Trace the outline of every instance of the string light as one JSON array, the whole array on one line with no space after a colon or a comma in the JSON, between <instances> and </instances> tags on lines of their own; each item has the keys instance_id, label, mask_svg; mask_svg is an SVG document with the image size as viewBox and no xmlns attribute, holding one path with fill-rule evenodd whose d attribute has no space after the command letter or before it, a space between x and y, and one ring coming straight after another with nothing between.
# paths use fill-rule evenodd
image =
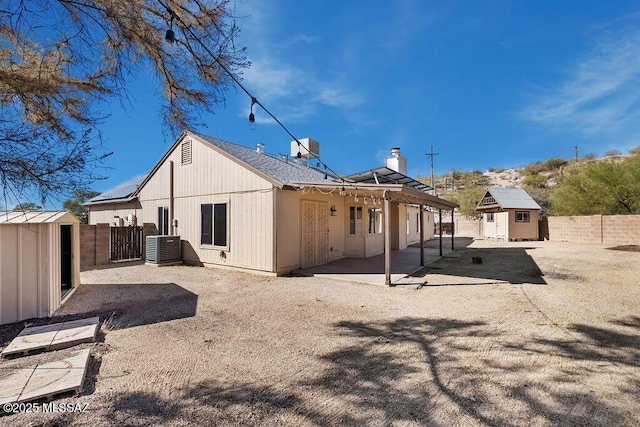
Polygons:
<instances>
[{"instance_id":1,"label":"string light","mask_svg":"<svg viewBox=\"0 0 640 427\"><path fill-rule=\"evenodd\" d=\"M175 42L176 38L175 39L175 34L172 28L174 16L176 14L172 13L171 12L170 21L170 28L166 31L165 38L166 41L171 44Z\"/></svg>"},{"instance_id":2,"label":"string light","mask_svg":"<svg viewBox=\"0 0 640 427\"><path fill-rule=\"evenodd\" d=\"M180 16L176 14L165 0L156 0L170 15L170 23L169 28L166 32L165 39L168 43L172 43L176 42L175 33L172 28L174 19L182 26L182 30L185 36L190 35L191 39L185 37L184 44L191 50L190 40L197 42L203 50L209 54L210 56L238 87L242 89L251 99L251 111L249 117L250 129L255 129L255 116L253 112L253 105L256 104L269 116L297 143L298 147L297 158L302 159L301 147L304 147L307 152L309 157L317 160L327 170L332 174L335 179L341 176L320 159L316 154L311 152L308 148L303 146L299 139L268 109L248 90L228 68L194 32L188 24L184 22ZM341 195L346 195L345 184L357 190L357 186L342 179L343 184L340 191ZM384 196L390 200L390 193ZM355 201L358 202L358 196L356 193ZM380 199L377 204L381 204Z\"/></svg>"},{"instance_id":3,"label":"string light","mask_svg":"<svg viewBox=\"0 0 640 427\"><path fill-rule=\"evenodd\" d=\"M264 112L269 116L298 144L298 152L296 157L299 159L302 158L302 153L300 152L301 146L305 148L309 156L316 159L319 162L335 177L341 176L325 163L315 154L310 152L308 148L304 147L301 143L286 126L249 91L228 68L194 32L188 24L184 22L180 16L176 14L166 1L161 0L157 0L160 5L168 12L171 18L170 25L172 26L173 18L183 27L183 31L187 32L195 42L197 42L203 50L207 52L211 57L236 85L252 99L252 105L256 104L261 107ZM170 43L175 42L175 34L171 27L167 32L165 38ZM349 186L354 186L352 183L344 181L342 182ZM185 44L189 44L189 39L185 39Z\"/></svg>"},{"instance_id":4,"label":"string light","mask_svg":"<svg viewBox=\"0 0 640 427\"><path fill-rule=\"evenodd\" d=\"M364 195L363 204L365 205L369 204L368 203L367 197L365 196Z\"/></svg>"},{"instance_id":5,"label":"string light","mask_svg":"<svg viewBox=\"0 0 640 427\"><path fill-rule=\"evenodd\" d=\"M253 105L257 102L256 98L252 97L251 102L249 118L249 129L251 130L255 130L256 128L255 120L255 116L253 112Z\"/></svg>"},{"instance_id":6,"label":"string light","mask_svg":"<svg viewBox=\"0 0 640 427\"><path fill-rule=\"evenodd\" d=\"M354 201L357 202L359 202L359 199L357 193L356 194L354 198Z\"/></svg>"}]
</instances>

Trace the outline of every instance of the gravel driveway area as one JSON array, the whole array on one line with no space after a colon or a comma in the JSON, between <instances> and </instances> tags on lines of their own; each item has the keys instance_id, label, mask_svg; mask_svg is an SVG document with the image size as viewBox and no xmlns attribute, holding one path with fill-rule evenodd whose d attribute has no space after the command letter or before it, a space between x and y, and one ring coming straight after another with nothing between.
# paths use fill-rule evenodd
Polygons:
<instances>
[{"instance_id":1,"label":"gravel driveway area","mask_svg":"<svg viewBox=\"0 0 640 427\"><path fill-rule=\"evenodd\" d=\"M640 252L610 250L603 247L552 242L495 243L479 240L415 274L427 281L425 286L391 288L308 277L269 277L225 270L182 266L158 268L137 264L126 264L82 272L82 284L53 320L99 315L103 322L99 342L89 345L93 357L82 395L65 397L62 401L89 404L85 413L24 413L0 416L0 424L36 425L397 425L474 426L639 425L640 410ZM2 338L14 332L6 326Z\"/></svg>"}]
</instances>

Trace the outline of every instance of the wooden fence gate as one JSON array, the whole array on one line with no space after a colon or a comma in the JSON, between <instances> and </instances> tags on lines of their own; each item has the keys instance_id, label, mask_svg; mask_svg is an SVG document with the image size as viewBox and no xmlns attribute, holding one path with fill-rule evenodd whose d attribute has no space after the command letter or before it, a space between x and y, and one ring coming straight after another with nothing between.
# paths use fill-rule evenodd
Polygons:
<instances>
[{"instance_id":1,"label":"wooden fence gate","mask_svg":"<svg viewBox=\"0 0 640 427\"><path fill-rule=\"evenodd\" d=\"M131 226L129 227L111 227L110 246L110 261L136 260L142 258L142 252L144 240L143 237L143 226Z\"/></svg>"}]
</instances>

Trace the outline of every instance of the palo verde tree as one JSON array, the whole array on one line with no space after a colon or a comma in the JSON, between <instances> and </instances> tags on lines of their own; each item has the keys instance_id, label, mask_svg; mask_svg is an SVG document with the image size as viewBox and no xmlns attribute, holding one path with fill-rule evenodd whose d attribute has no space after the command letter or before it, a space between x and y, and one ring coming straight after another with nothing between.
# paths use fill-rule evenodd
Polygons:
<instances>
[{"instance_id":1,"label":"palo verde tree","mask_svg":"<svg viewBox=\"0 0 640 427\"><path fill-rule=\"evenodd\" d=\"M225 89L231 81L223 68L235 75L248 65L243 49L237 49L234 42L238 32L229 2L222 0L0 0L0 183L5 197L19 198L28 193L38 193L43 201L53 195L67 194L74 189L85 188L100 177L96 169L109 153L102 146L99 129L105 116L99 110L106 100L116 98L127 100L127 78L136 73L150 73L164 90L159 108L165 120L164 130L174 136L185 127L196 125L203 112L212 112L224 99ZM173 43L164 42L165 34L170 27L173 37L167 36Z\"/></svg>"},{"instance_id":2,"label":"palo verde tree","mask_svg":"<svg viewBox=\"0 0 640 427\"><path fill-rule=\"evenodd\" d=\"M480 218L482 214L475 210L477 205L480 201L486 192L486 187L476 186L469 186L469 187L459 191L443 195L442 197L448 200L459 204L460 206L459 211L460 215L471 218Z\"/></svg>"},{"instance_id":3,"label":"palo verde tree","mask_svg":"<svg viewBox=\"0 0 640 427\"><path fill-rule=\"evenodd\" d=\"M558 186L551 194L552 213L556 215L633 214L640 214L640 163L640 152L635 152L622 162L617 162L606 159L581 165L576 165L572 168L568 168Z\"/></svg>"}]
</instances>

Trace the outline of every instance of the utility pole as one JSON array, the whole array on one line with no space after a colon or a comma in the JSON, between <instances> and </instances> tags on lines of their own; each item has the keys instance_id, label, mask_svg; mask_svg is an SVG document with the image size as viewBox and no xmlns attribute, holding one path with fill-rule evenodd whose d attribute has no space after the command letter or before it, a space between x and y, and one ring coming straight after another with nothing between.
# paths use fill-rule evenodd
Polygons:
<instances>
[{"instance_id":1,"label":"utility pole","mask_svg":"<svg viewBox=\"0 0 640 427\"><path fill-rule=\"evenodd\" d=\"M433 150L433 146L430 147L430 152L426 154L426 155L430 157L431 175L431 183L432 191L433 195L435 195L434 174L434 156L438 155L440 153L434 153Z\"/></svg>"},{"instance_id":2,"label":"utility pole","mask_svg":"<svg viewBox=\"0 0 640 427\"><path fill-rule=\"evenodd\" d=\"M577 162L579 157L578 154L578 147L577 145L573 148L575 148L575 161Z\"/></svg>"}]
</instances>

